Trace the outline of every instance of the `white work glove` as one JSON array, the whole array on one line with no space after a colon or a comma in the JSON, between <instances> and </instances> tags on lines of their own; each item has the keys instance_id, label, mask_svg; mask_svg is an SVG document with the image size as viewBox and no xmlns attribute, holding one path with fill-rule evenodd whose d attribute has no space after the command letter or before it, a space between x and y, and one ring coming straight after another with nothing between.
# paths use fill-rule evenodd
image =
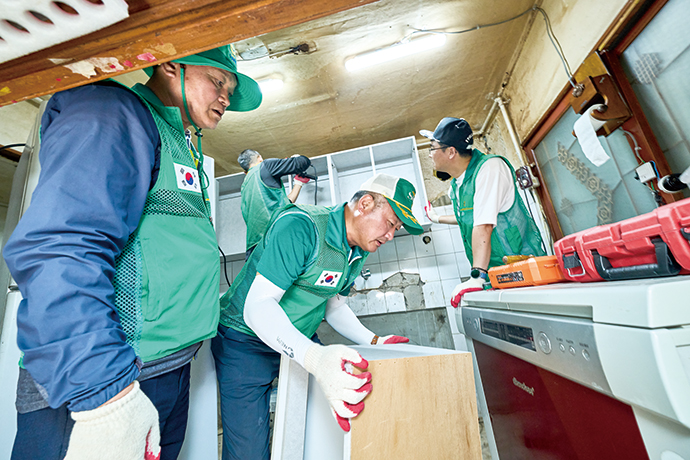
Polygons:
<instances>
[{"instance_id":1,"label":"white work glove","mask_svg":"<svg viewBox=\"0 0 690 460\"><path fill-rule=\"evenodd\" d=\"M408 338L401 336L394 335L390 335L382 337L375 335L372 341L371 340L371 345L385 345L392 344L405 343L410 342Z\"/></svg>"},{"instance_id":2,"label":"white work glove","mask_svg":"<svg viewBox=\"0 0 690 460\"><path fill-rule=\"evenodd\" d=\"M307 350L304 361L304 368L315 377L326 397L330 405L337 422L346 433L350 430L350 419L358 415L364 408L363 399L368 395L372 388L371 382L371 373L364 372L356 376L349 371L353 365L362 370L368 368L368 362L354 349L341 345L333 345L325 346L314 344Z\"/></svg>"},{"instance_id":3,"label":"white work glove","mask_svg":"<svg viewBox=\"0 0 690 460\"><path fill-rule=\"evenodd\" d=\"M433 207L429 201L427 201L427 203L424 207L424 209L429 220L435 223L439 223L439 217L435 211Z\"/></svg>"},{"instance_id":4,"label":"white work glove","mask_svg":"<svg viewBox=\"0 0 690 460\"><path fill-rule=\"evenodd\" d=\"M71 416L75 420L65 460L159 460L161 451L158 412L147 396L140 390L139 382L135 380L133 389L120 399L92 410L72 412Z\"/></svg>"},{"instance_id":5,"label":"white work glove","mask_svg":"<svg viewBox=\"0 0 690 460\"><path fill-rule=\"evenodd\" d=\"M453 291L451 295L451 305L457 309L463 295L468 292L479 291L483 290L483 286L485 282L485 279L481 278L470 278L466 281L457 285Z\"/></svg>"}]
</instances>

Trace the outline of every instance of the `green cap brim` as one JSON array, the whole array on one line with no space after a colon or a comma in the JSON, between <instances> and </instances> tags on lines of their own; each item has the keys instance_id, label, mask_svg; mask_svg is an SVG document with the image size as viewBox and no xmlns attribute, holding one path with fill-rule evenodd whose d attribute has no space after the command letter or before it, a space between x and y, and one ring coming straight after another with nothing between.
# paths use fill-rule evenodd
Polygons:
<instances>
[{"instance_id":1,"label":"green cap brim","mask_svg":"<svg viewBox=\"0 0 690 460\"><path fill-rule=\"evenodd\" d=\"M410 209L385 195L384 196L389 203L392 209L401 221L404 227L410 234L417 235L422 234L424 231L423 227L421 226L413 215L411 209Z\"/></svg>"},{"instance_id":2,"label":"green cap brim","mask_svg":"<svg viewBox=\"0 0 690 460\"><path fill-rule=\"evenodd\" d=\"M173 60L173 62L189 65L208 66L219 68L232 73L237 77L238 83L233 94L229 99L230 104L225 111L243 112L250 111L258 108L262 101L262 94L259 86L256 81L225 64L219 61L195 54L182 58ZM150 77L153 73L153 67L148 67L143 70Z\"/></svg>"}]
</instances>

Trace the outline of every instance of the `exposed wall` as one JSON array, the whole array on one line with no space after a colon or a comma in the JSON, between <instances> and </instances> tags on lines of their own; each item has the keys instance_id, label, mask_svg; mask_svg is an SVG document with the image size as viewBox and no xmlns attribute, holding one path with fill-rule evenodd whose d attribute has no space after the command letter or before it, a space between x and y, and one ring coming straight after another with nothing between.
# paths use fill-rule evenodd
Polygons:
<instances>
[{"instance_id":1,"label":"exposed wall","mask_svg":"<svg viewBox=\"0 0 690 460\"><path fill-rule=\"evenodd\" d=\"M28 102L21 102L12 105L1 107L0 112L2 120L0 124L0 145L5 145L17 143L25 143L32 128L39 108Z\"/></svg>"},{"instance_id":2,"label":"exposed wall","mask_svg":"<svg viewBox=\"0 0 690 460\"><path fill-rule=\"evenodd\" d=\"M508 108L518 135L521 140L529 134L568 82L566 73L555 49L547 35L545 23L542 15L538 14L518 59L512 76L505 90L504 96L512 101ZM607 29L629 1L625 0L544 0L541 5L549 17L555 36L559 41L573 73L594 48Z\"/></svg>"}]
</instances>

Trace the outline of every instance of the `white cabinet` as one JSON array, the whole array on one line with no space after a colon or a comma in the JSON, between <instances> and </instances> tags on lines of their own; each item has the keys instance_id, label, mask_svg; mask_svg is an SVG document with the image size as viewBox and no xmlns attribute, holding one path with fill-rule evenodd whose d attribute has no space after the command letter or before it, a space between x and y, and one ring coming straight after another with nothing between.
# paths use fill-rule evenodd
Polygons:
<instances>
[{"instance_id":1,"label":"white cabinet","mask_svg":"<svg viewBox=\"0 0 690 460\"><path fill-rule=\"evenodd\" d=\"M423 207L427 199L415 140L413 136L311 158L313 167L309 168L308 173L315 175L317 180L311 181L303 187L297 200L298 204L336 205L349 200L364 182L378 172L405 178L415 186L417 192L412 211L426 229L430 224L424 213ZM240 188L245 175L240 173L218 178L217 231L219 244L225 253L233 260L243 259L246 239L246 227L241 215L240 202ZM291 190L292 178L285 177L286 190ZM406 234L403 229L398 234Z\"/></svg>"}]
</instances>

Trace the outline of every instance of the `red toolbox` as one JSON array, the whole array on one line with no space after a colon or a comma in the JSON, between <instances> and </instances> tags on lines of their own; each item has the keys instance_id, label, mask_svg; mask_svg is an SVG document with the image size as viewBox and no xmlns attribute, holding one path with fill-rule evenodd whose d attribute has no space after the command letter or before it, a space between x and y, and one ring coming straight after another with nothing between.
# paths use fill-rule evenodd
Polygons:
<instances>
[{"instance_id":1,"label":"red toolbox","mask_svg":"<svg viewBox=\"0 0 690 460\"><path fill-rule=\"evenodd\" d=\"M684 270L682 273L687 273L690 269L690 198L689 198L667 205L660 207L655 211L657 215L663 231L662 237L669 247L675 259Z\"/></svg>"},{"instance_id":2,"label":"red toolbox","mask_svg":"<svg viewBox=\"0 0 690 460\"><path fill-rule=\"evenodd\" d=\"M572 281L583 282L602 281L601 277L598 273L592 261L592 257L585 257L582 247L582 235L592 229L582 231L568 235L555 242L554 248L560 268L565 278Z\"/></svg>"},{"instance_id":3,"label":"red toolbox","mask_svg":"<svg viewBox=\"0 0 690 460\"><path fill-rule=\"evenodd\" d=\"M584 282L589 281L649 278L690 273L690 198L664 206L652 212L615 223L599 226L570 235L556 242L555 249L560 265L565 277L570 280Z\"/></svg>"}]
</instances>

